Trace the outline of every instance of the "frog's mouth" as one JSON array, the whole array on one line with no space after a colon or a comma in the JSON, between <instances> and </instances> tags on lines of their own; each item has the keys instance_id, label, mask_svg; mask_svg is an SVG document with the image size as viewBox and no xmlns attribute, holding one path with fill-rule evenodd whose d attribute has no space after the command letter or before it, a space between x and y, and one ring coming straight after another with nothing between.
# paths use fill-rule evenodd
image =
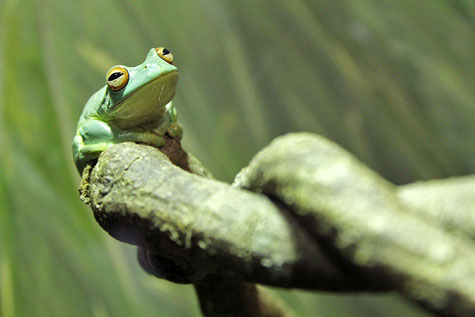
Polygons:
<instances>
[{"instance_id":1,"label":"frog's mouth","mask_svg":"<svg viewBox=\"0 0 475 317\"><path fill-rule=\"evenodd\" d=\"M171 101L175 94L178 77L178 72L174 70L155 79L131 94L125 99L115 106L110 112L111 116L115 119L111 120L120 128L124 129L148 123L159 120L166 110L165 106Z\"/></svg>"}]
</instances>

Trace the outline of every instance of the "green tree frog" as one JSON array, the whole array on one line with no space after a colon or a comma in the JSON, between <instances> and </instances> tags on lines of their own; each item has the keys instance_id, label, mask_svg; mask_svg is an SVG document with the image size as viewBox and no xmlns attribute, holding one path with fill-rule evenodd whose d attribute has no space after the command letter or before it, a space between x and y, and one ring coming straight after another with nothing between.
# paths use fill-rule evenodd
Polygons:
<instances>
[{"instance_id":1,"label":"green tree frog","mask_svg":"<svg viewBox=\"0 0 475 317\"><path fill-rule=\"evenodd\" d=\"M164 135L168 133L169 137L182 139L182 128L177 122L177 113L170 100L174 97L178 78L177 68L173 64L173 56L167 48L152 48L143 63L134 67L120 65L112 67L106 74L107 84L90 97L86 104L78 122L76 134L73 141L73 156L78 170L81 174L89 161L97 159L101 152L114 144L127 141L144 143L157 147L163 146L165 142Z\"/></svg>"}]
</instances>

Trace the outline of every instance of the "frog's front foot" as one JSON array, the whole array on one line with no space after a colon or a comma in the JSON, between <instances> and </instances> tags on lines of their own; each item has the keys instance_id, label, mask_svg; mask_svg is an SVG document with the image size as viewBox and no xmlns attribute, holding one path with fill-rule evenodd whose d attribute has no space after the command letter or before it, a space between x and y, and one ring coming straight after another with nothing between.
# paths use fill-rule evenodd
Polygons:
<instances>
[{"instance_id":1,"label":"frog's front foot","mask_svg":"<svg viewBox=\"0 0 475 317\"><path fill-rule=\"evenodd\" d=\"M183 130L180 124L176 122L172 122L167 129L167 133L170 137L175 138L181 139L181 138L183 134Z\"/></svg>"},{"instance_id":2,"label":"frog's front foot","mask_svg":"<svg viewBox=\"0 0 475 317\"><path fill-rule=\"evenodd\" d=\"M144 133L139 136L137 141L143 143L154 146L155 147L162 147L165 143L165 139L161 136L157 134L148 132L149 133Z\"/></svg>"}]
</instances>

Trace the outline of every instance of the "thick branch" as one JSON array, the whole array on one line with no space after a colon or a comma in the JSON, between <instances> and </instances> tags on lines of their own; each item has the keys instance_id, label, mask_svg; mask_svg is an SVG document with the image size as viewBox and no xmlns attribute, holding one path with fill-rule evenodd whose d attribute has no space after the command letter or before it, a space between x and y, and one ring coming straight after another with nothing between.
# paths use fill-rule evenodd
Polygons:
<instances>
[{"instance_id":1,"label":"thick branch","mask_svg":"<svg viewBox=\"0 0 475 317\"><path fill-rule=\"evenodd\" d=\"M361 282L357 273L345 275L321 247L311 239L294 219L264 196L236 188L224 183L191 174L171 164L167 157L155 148L131 143L124 143L112 147L103 153L91 174L89 195L92 208L100 225L114 237L122 241L134 244L171 260L189 274L184 280L198 281L208 274L232 277L251 282L278 286L328 290L349 290L374 289L373 285Z\"/></svg>"},{"instance_id":2,"label":"thick branch","mask_svg":"<svg viewBox=\"0 0 475 317\"><path fill-rule=\"evenodd\" d=\"M416 210L418 215L436 222L446 229L451 231L455 234L463 233L475 241L475 176L467 176L465 177L456 177L447 179L419 182L399 187L398 192L398 197L414 210Z\"/></svg>"},{"instance_id":3,"label":"thick branch","mask_svg":"<svg viewBox=\"0 0 475 317\"><path fill-rule=\"evenodd\" d=\"M472 239L475 189L473 178L451 183L439 182L406 186L398 188L388 183L338 146L318 136L306 134L296 134L279 138L259 153L237 177L234 187L220 182L190 174L175 166L155 148L130 143L117 145L104 152L92 172L90 181L85 181L83 196L89 198L97 220L110 234L120 240L138 245L142 251L141 264L151 273L179 282L194 282L203 304L208 295L215 299L208 307L210 312L230 309L234 306L220 305L213 285L223 286L229 278L238 297L248 304L257 299L257 292L247 292L247 286L239 281L318 290L377 290L396 289L408 298L441 315L460 316L475 314L475 247ZM196 160L180 166L207 176ZM267 195L248 192L237 188L241 187ZM255 294L246 298L245 293Z\"/></svg>"},{"instance_id":4,"label":"thick branch","mask_svg":"<svg viewBox=\"0 0 475 317\"><path fill-rule=\"evenodd\" d=\"M475 246L468 236L452 233L443 229L440 222L427 218L399 200L395 187L384 180L334 143L318 136L307 134L294 134L278 138L256 156L248 167L237 176L236 185L266 194L277 199L297 213L301 223L311 235L325 241L334 248L334 253L366 272L368 278L396 288L407 297L442 315L453 316L475 315ZM409 195L405 195L409 203Z\"/></svg>"}]
</instances>

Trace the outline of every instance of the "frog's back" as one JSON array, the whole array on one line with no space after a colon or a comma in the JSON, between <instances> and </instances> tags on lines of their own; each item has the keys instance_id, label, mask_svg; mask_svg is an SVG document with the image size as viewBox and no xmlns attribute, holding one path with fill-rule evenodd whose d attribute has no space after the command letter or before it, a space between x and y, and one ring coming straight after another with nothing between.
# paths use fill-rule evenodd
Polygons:
<instances>
[{"instance_id":1,"label":"frog's back","mask_svg":"<svg viewBox=\"0 0 475 317\"><path fill-rule=\"evenodd\" d=\"M101 117L101 110L105 102L106 90L106 85L90 97L86 103L77 125L76 133L72 143L73 157L79 172L82 173L82 169L84 168L87 161L85 157L82 152L82 149L85 145L82 137L80 133L81 128L83 127L92 119Z\"/></svg>"},{"instance_id":2,"label":"frog's back","mask_svg":"<svg viewBox=\"0 0 475 317\"><path fill-rule=\"evenodd\" d=\"M78 129L82 123L89 118L94 117L94 118L101 117L101 113L103 113L103 107L106 102L105 99L107 86L104 86L91 96L88 100L85 105L78 124Z\"/></svg>"}]
</instances>

